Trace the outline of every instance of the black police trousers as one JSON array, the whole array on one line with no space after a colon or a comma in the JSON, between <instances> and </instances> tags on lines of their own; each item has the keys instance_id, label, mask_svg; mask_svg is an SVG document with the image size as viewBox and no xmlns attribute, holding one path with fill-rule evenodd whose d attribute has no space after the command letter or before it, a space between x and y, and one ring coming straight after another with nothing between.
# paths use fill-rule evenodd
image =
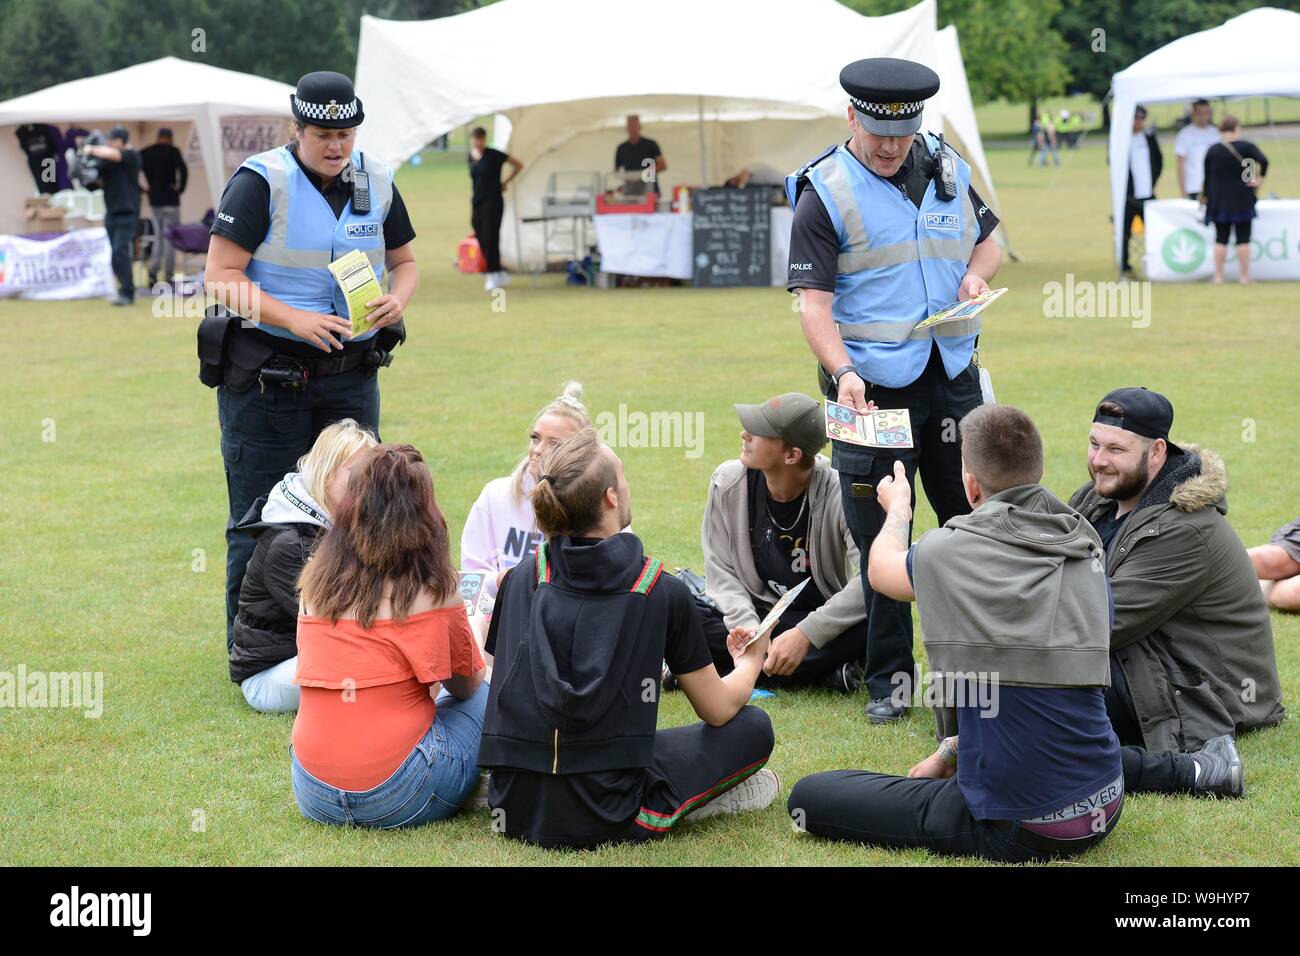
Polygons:
<instances>
[{"instance_id":1,"label":"black police trousers","mask_svg":"<svg viewBox=\"0 0 1300 956\"><path fill-rule=\"evenodd\" d=\"M380 400L376 368L364 366L345 373L311 378L304 388L294 389L268 385L264 390L256 381L241 393L221 384L217 389L221 443L228 493L226 585L227 647L232 643L232 631L242 579L256 542L251 536L235 530L257 498L269 492L288 473L297 470L297 460L309 451L322 430L332 423L349 417L378 434Z\"/></svg>"},{"instance_id":2,"label":"black police trousers","mask_svg":"<svg viewBox=\"0 0 1300 956\"><path fill-rule=\"evenodd\" d=\"M874 593L868 581L868 557L872 543L886 518L873 493L877 482L893 473L894 460L903 461L915 501L918 469L928 500L942 526L949 518L970 512L961 481L961 461L958 422L983 401L977 368L973 363L951 380L947 376L937 345L933 345L929 361L919 378L902 388L887 388L868 383L866 397L881 409L909 409L914 448L892 450L864 448L833 441L833 465L839 471L844 514L861 556L860 570L868 613L866 678L871 699L891 696L895 689L895 675L904 675L911 681L914 670L911 605ZM853 484L870 484L872 492L855 494Z\"/></svg>"}]
</instances>

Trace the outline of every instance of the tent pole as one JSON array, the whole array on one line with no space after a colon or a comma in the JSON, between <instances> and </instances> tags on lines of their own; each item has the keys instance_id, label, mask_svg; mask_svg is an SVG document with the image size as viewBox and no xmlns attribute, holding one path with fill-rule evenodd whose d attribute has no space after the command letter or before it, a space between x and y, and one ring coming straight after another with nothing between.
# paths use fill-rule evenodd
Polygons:
<instances>
[{"instance_id":1,"label":"tent pole","mask_svg":"<svg viewBox=\"0 0 1300 956\"><path fill-rule=\"evenodd\" d=\"M700 187L708 187L708 182L704 122L704 117L703 96L697 97L698 119L698 125L700 145Z\"/></svg>"}]
</instances>

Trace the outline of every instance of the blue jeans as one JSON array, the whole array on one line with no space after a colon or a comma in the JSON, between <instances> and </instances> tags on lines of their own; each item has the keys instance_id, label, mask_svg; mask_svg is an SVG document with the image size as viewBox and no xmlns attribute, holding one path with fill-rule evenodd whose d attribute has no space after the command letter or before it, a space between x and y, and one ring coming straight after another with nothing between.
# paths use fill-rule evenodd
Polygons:
<instances>
[{"instance_id":1,"label":"blue jeans","mask_svg":"<svg viewBox=\"0 0 1300 956\"><path fill-rule=\"evenodd\" d=\"M249 706L256 711L266 713L294 712L298 709L300 698L300 687L294 683L297 660L296 656L248 677L239 685Z\"/></svg>"},{"instance_id":2,"label":"blue jeans","mask_svg":"<svg viewBox=\"0 0 1300 956\"><path fill-rule=\"evenodd\" d=\"M486 680L468 700L459 700L445 690L437 697L434 723L407 758L388 779L366 792L348 791L324 783L305 771L291 749L292 789L303 816L322 823L385 829L416 826L453 816L479 787L478 750L489 690Z\"/></svg>"}]
</instances>

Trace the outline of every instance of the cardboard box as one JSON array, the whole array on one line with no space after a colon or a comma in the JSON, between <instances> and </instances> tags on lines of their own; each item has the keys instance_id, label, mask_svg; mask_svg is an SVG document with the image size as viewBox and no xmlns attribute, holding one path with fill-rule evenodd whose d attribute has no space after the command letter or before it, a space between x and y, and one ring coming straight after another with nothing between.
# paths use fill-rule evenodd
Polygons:
<instances>
[{"instance_id":1,"label":"cardboard box","mask_svg":"<svg viewBox=\"0 0 1300 956\"><path fill-rule=\"evenodd\" d=\"M40 194L42 195L24 198L24 209L31 209L41 207L48 207L50 199L49 194Z\"/></svg>"}]
</instances>

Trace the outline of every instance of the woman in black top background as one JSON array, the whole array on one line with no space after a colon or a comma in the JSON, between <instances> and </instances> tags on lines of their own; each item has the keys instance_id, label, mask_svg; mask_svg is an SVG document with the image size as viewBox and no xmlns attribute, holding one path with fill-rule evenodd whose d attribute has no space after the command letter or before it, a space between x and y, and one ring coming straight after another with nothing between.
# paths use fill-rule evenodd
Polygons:
<instances>
[{"instance_id":1,"label":"woman in black top background","mask_svg":"<svg viewBox=\"0 0 1300 956\"><path fill-rule=\"evenodd\" d=\"M501 269L499 237L504 208L503 190L522 168L524 163L504 152L486 146L486 129L477 126L471 132L467 159L472 183L472 226L485 260L487 272L484 289L490 291L508 284L508 275ZM513 168L504 181L501 177L501 171L506 164Z\"/></svg>"},{"instance_id":2,"label":"woman in black top background","mask_svg":"<svg viewBox=\"0 0 1300 956\"><path fill-rule=\"evenodd\" d=\"M1206 206L1206 224L1214 224L1216 231L1214 284L1222 284L1230 229L1235 232L1240 283L1249 284L1251 222L1257 214L1255 208L1258 187L1268 168L1268 159L1257 146L1241 138L1240 122L1234 117L1226 114L1220 122L1221 142L1210 147L1205 156L1204 199Z\"/></svg>"}]
</instances>

